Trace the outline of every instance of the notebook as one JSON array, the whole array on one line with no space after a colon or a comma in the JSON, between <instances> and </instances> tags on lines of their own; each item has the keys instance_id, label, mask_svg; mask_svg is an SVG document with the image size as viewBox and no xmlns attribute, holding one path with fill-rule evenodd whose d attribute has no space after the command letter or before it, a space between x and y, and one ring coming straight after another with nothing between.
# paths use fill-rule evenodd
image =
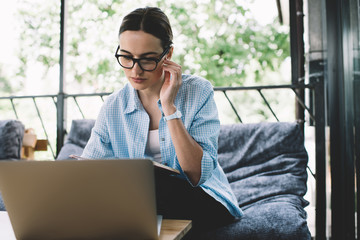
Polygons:
<instances>
[{"instance_id":1,"label":"notebook","mask_svg":"<svg viewBox=\"0 0 360 240\"><path fill-rule=\"evenodd\" d=\"M158 162L154 161L152 161L153 164L155 168L155 171L161 174L176 175L180 175L180 171L176 169L170 167ZM68 156L72 159L81 160L89 160L87 159L77 155L72 154Z\"/></svg>"},{"instance_id":2,"label":"notebook","mask_svg":"<svg viewBox=\"0 0 360 240\"><path fill-rule=\"evenodd\" d=\"M154 167L152 161L148 159L123 159L119 160L94 160L72 161L0 161L0 188L3 198L14 232L17 239L157 239L159 218L156 214L156 208L154 178Z\"/></svg>"}]
</instances>

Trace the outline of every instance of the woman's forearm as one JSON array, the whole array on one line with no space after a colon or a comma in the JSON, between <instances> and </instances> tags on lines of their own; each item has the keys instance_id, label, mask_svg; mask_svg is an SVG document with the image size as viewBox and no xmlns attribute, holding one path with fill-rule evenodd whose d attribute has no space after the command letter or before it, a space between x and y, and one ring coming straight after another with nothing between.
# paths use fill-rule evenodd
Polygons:
<instances>
[{"instance_id":1,"label":"woman's forearm","mask_svg":"<svg viewBox=\"0 0 360 240\"><path fill-rule=\"evenodd\" d=\"M201 175L201 162L203 155L203 149L190 135L183 124L181 119L173 119L168 121L167 122L168 126L173 144L174 144L176 154L180 165L182 169L185 173L193 185L197 185L200 179Z\"/></svg>"}]
</instances>

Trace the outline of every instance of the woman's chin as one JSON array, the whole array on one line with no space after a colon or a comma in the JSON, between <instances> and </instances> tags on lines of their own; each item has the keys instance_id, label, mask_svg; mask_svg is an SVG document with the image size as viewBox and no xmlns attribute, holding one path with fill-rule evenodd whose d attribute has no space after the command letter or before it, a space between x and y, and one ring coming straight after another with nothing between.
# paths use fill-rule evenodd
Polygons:
<instances>
[{"instance_id":1,"label":"woman's chin","mask_svg":"<svg viewBox=\"0 0 360 240\"><path fill-rule=\"evenodd\" d=\"M148 88L147 84L143 83L139 83L132 81L130 81L130 83L134 89L139 90L146 90L144 89Z\"/></svg>"}]
</instances>

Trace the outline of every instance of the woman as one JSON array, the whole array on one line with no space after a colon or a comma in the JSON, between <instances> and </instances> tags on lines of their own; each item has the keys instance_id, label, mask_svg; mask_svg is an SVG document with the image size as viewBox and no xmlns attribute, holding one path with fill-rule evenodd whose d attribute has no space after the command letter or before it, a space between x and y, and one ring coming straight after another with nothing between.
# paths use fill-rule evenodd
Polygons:
<instances>
[{"instance_id":1,"label":"woman","mask_svg":"<svg viewBox=\"0 0 360 240\"><path fill-rule=\"evenodd\" d=\"M88 143L84 150L82 157L95 159L104 158L139 158L150 157L181 172L181 178L173 177L169 178L157 177L156 182L158 212L166 218L174 218L193 219L193 227L207 228L225 224L242 215L236 200L223 171L217 162L217 143L220 126L216 107L213 97L213 88L207 80L198 77L187 75L182 75L181 66L170 60L174 50L172 43L173 36L168 18L160 9L148 7L134 10L124 18L119 31L119 45L116 51L115 55L129 82L124 88L110 96L102 107Z\"/></svg>"}]
</instances>

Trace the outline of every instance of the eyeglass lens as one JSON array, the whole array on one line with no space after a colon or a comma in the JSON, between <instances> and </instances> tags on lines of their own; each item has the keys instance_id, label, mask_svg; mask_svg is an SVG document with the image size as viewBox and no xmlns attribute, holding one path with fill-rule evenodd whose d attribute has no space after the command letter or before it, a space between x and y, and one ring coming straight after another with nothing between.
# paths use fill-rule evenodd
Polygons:
<instances>
[{"instance_id":1,"label":"eyeglass lens","mask_svg":"<svg viewBox=\"0 0 360 240\"><path fill-rule=\"evenodd\" d=\"M135 62L139 62L138 63L142 69L147 70L153 70L156 68L157 64L156 60L148 59L136 59L136 60L130 57L122 56L120 56L119 59L120 64L124 67L127 68L131 68L134 66Z\"/></svg>"}]
</instances>

